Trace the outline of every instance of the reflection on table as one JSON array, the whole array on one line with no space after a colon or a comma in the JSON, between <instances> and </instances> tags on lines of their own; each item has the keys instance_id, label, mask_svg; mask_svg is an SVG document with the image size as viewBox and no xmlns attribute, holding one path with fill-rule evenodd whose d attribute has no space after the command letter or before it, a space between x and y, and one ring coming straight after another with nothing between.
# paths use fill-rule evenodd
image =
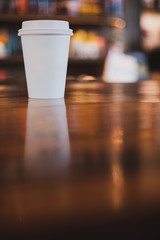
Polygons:
<instances>
[{"instance_id":1,"label":"reflection on table","mask_svg":"<svg viewBox=\"0 0 160 240\"><path fill-rule=\"evenodd\" d=\"M84 237L84 233L88 236L103 239L103 235L111 239L116 239L121 236L127 239L143 239L147 236L155 236L159 229L160 209L160 166L159 162L160 150L160 109L159 105L160 97L158 81L151 80L143 82L126 84L111 84L98 81L82 82L67 81L65 100L42 100L28 99L26 90L7 86L0 88L1 99L0 104L0 187L1 191L0 206L0 235L4 234L2 239L13 237L23 239L53 239L53 236L63 239L71 236L75 239Z\"/></svg>"}]
</instances>

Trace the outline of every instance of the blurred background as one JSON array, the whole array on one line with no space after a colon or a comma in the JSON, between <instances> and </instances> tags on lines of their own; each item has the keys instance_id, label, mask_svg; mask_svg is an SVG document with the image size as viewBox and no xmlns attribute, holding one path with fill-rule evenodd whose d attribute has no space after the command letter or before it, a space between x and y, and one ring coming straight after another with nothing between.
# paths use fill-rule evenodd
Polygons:
<instances>
[{"instance_id":1,"label":"blurred background","mask_svg":"<svg viewBox=\"0 0 160 240\"><path fill-rule=\"evenodd\" d=\"M23 60L21 46L21 41L17 34L19 28L20 30L22 21L26 20L43 19L56 19L69 21L70 25L74 32L74 36L71 39L67 78L69 80L82 81L89 80L102 80L108 82L132 82L146 80L155 78L160 79L159 75L160 69L160 0L0 0L0 83L12 84L14 81L18 84L25 84L25 78Z\"/></svg>"}]
</instances>

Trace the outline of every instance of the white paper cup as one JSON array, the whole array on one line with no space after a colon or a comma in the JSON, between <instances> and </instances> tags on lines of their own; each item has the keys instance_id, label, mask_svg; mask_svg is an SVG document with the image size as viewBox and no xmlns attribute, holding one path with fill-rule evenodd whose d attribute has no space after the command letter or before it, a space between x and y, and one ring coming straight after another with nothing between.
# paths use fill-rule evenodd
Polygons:
<instances>
[{"instance_id":1,"label":"white paper cup","mask_svg":"<svg viewBox=\"0 0 160 240\"><path fill-rule=\"evenodd\" d=\"M18 36L21 36L24 62L28 93L29 98L39 98L43 99L48 98L64 98L66 79L67 69L69 49L70 37L73 33L71 29L69 29L69 24L67 21L47 20L35 20L31 21L24 21L22 24L22 28L18 32Z\"/></svg>"}]
</instances>

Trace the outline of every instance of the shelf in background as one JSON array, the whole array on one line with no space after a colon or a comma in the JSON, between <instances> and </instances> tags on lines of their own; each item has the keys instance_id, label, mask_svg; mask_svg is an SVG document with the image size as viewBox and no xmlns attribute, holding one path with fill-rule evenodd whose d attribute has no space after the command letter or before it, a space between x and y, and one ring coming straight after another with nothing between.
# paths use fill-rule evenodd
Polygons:
<instances>
[{"instance_id":1,"label":"shelf in background","mask_svg":"<svg viewBox=\"0 0 160 240\"><path fill-rule=\"evenodd\" d=\"M10 56L2 58L0 58L0 64L7 65L13 65L11 64L16 65L21 64L22 66L23 62L23 57L20 55L16 55L18 56ZM78 64L79 65L88 64L92 65L93 64L100 63L104 62L104 57L100 57L102 58L94 59L77 59L69 58L69 63L76 65Z\"/></svg>"},{"instance_id":2,"label":"shelf in background","mask_svg":"<svg viewBox=\"0 0 160 240\"><path fill-rule=\"evenodd\" d=\"M98 77L102 75L102 74L104 63L105 58L103 57L96 59L87 59L83 60L79 59L69 59L68 63L68 67L67 74L71 76L88 75L95 76L93 77ZM11 57L1 58L0 61L0 69L7 71L9 75L14 76L20 76L24 75L24 68L23 57L21 56L9 56Z\"/></svg>"},{"instance_id":3,"label":"shelf in background","mask_svg":"<svg viewBox=\"0 0 160 240\"><path fill-rule=\"evenodd\" d=\"M0 59L0 64L3 65L1 64L5 65L20 64L22 65L23 63L23 59L22 55L16 55L18 56L14 55L16 56L9 56L1 58Z\"/></svg>"},{"instance_id":4,"label":"shelf in background","mask_svg":"<svg viewBox=\"0 0 160 240\"><path fill-rule=\"evenodd\" d=\"M76 64L80 65L87 64L87 65L100 64L104 62L105 58L103 57L99 57L101 58L93 59L74 59L70 58L69 60L69 64L70 63L73 65L78 65Z\"/></svg>"},{"instance_id":5,"label":"shelf in background","mask_svg":"<svg viewBox=\"0 0 160 240\"><path fill-rule=\"evenodd\" d=\"M61 20L70 21L68 22L72 25L88 25L99 26L106 25L107 23L107 17L103 16L88 15L86 16L76 16L58 15L45 15L27 14L23 15L11 14L0 14L0 22L12 22L19 23L26 20L39 20L43 19L54 20Z\"/></svg>"}]
</instances>

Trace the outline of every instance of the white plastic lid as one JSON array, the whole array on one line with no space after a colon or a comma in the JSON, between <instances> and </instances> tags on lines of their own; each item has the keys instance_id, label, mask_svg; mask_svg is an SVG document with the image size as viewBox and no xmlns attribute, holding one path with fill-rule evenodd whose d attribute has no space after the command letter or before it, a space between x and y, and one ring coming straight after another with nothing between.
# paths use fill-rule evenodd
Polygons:
<instances>
[{"instance_id":1,"label":"white plastic lid","mask_svg":"<svg viewBox=\"0 0 160 240\"><path fill-rule=\"evenodd\" d=\"M26 21L22 22L22 29L18 30L18 36L27 35L33 34L31 35L40 34L54 34L69 35L73 35L73 30L69 28L69 22L60 20L29 20L31 21Z\"/></svg>"}]
</instances>

